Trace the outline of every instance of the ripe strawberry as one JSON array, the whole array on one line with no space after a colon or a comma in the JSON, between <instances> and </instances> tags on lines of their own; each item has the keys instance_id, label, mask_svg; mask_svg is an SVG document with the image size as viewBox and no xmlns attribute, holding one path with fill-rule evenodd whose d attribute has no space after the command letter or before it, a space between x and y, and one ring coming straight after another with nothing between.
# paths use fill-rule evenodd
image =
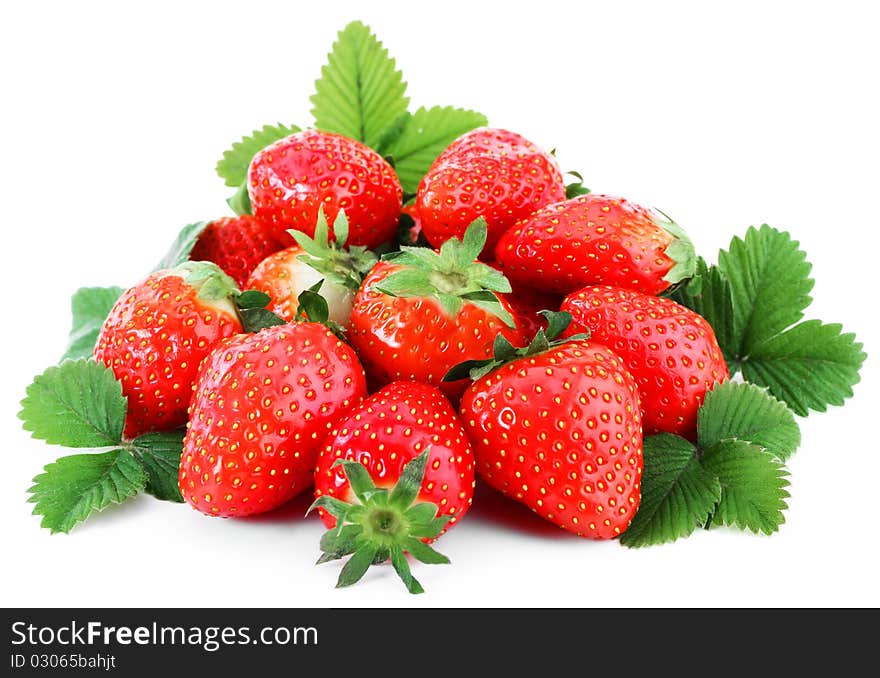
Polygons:
<instances>
[{"instance_id":1,"label":"ripe strawberry","mask_svg":"<svg viewBox=\"0 0 880 678\"><path fill-rule=\"evenodd\" d=\"M376 261L375 255L365 248L353 246L347 249L344 245L348 234L348 224L344 211L340 210L334 223L335 242L328 242L328 224L321 207L319 209L314 239L301 232L291 232L297 244L271 255L259 264L246 282L245 288L262 291L271 298L270 310L289 322L296 320L300 294L321 282L318 292L328 303L330 320L343 328L348 327L353 301L364 276Z\"/></svg>"},{"instance_id":2,"label":"ripe strawberry","mask_svg":"<svg viewBox=\"0 0 880 678\"><path fill-rule=\"evenodd\" d=\"M337 134L314 130L306 130L289 136L266 147L254 156L248 170L248 192L254 215L272 224L278 237L283 239L286 230L291 229L313 235L319 207L323 206L328 220L333 221L341 208L345 210L352 225L348 244L373 248L395 237L402 203L402 189L393 168L376 152L359 142Z\"/></svg>"},{"instance_id":3,"label":"ripe strawberry","mask_svg":"<svg viewBox=\"0 0 880 678\"><path fill-rule=\"evenodd\" d=\"M645 434L667 432L693 438L696 431L697 413L706 393L717 382L729 379L729 372L711 326L701 316L671 300L606 286L586 287L563 300L562 310L571 313L574 320L569 331L590 330L592 339L606 345L620 355L639 386Z\"/></svg>"},{"instance_id":4,"label":"ripe strawberry","mask_svg":"<svg viewBox=\"0 0 880 678\"><path fill-rule=\"evenodd\" d=\"M250 215L243 215L235 217L226 217L208 223L198 237L189 257L194 261L210 261L216 264L235 281L238 286L243 287L248 277L257 265L268 256L282 249L292 238L286 235L286 240L280 241L274 233L274 229L262 221Z\"/></svg>"},{"instance_id":5,"label":"ripe strawberry","mask_svg":"<svg viewBox=\"0 0 880 678\"><path fill-rule=\"evenodd\" d=\"M479 220L467 230L463 242L453 238L445 242L439 253L423 248L404 247L394 258L378 263L366 277L355 300L350 326L350 339L362 361L374 389L398 380L420 381L442 387L447 396L456 402L467 382L442 384L443 375L454 365L464 360L485 358L491 355L494 339L500 333L516 345L525 341L508 303L495 294L511 291L503 274L474 260L485 243L486 223Z\"/></svg>"},{"instance_id":6,"label":"ripe strawberry","mask_svg":"<svg viewBox=\"0 0 880 678\"><path fill-rule=\"evenodd\" d=\"M496 260L505 274L512 280L552 293L567 294L589 284L609 284L650 294L658 294L673 284L693 275L696 263L693 247L680 227L657 214L623 199L603 195L587 194L545 207L519 222L499 239L495 252Z\"/></svg>"},{"instance_id":7,"label":"ripe strawberry","mask_svg":"<svg viewBox=\"0 0 880 678\"><path fill-rule=\"evenodd\" d=\"M437 505L440 516L448 516L450 527L464 515L472 503L474 484L473 454L466 434L455 410L440 390L430 385L414 382L403 381L390 384L368 398L337 422L324 442L315 471L315 496L328 495L344 501L351 501L351 486L341 466L334 465L341 458L362 464L378 487L389 488L398 481L405 465L426 450L430 450L427 467L417 499ZM328 528L333 528L337 521L331 514L322 510L321 516Z\"/></svg>"},{"instance_id":8,"label":"ripe strawberry","mask_svg":"<svg viewBox=\"0 0 880 678\"><path fill-rule=\"evenodd\" d=\"M253 334L240 334L221 343L202 363L194 388L179 474L179 486L185 500L204 514L225 517L250 515L275 509L311 486L314 467L320 445L335 420L366 397L365 375L353 351L326 327L318 323L301 322L267 328Z\"/></svg>"},{"instance_id":9,"label":"ripe strawberry","mask_svg":"<svg viewBox=\"0 0 880 678\"><path fill-rule=\"evenodd\" d=\"M488 234L485 254L491 258L496 243L503 233L517 221L545 205L565 199L565 186L561 172L555 158L518 134L499 129L481 128L467 133L456 140L437 157L418 188L417 205L425 237L436 248L451 237L461 238L469 224L479 217L485 218L488 225Z\"/></svg>"},{"instance_id":10,"label":"ripe strawberry","mask_svg":"<svg viewBox=\"0 0 880 678\"><path fill-rule=\"evenodd\" d=\"M149 431L172 429L184 425L193 382L200 362L220 340L243 330L232 300L238 293L235 283L214 264L206 262L189 262L174 269L156 272L124 293L116 303L102 326L93 357L111 369L122 385L123 393L128 399L125 435L132 438Z\"/></svg>"},{"instance_id":11,"label":"ripe strawberry","mask_svg":"<svg viewBox=\"0 0 880 678\"><path fill-rule=\"evenodd\" d=\"M469 372L477 379L463 395L460 412L475 451L477 474L489 485L525 505L549 521L580 536L603 539L615 537L627 529L640 503L640 478L643 470L641 418L637 388L619 356L603 345L580 339L562 343L549 342L571 319L567 314L551 314L547 336L540 332L529 348L514 352L511 346L502 347L500 358L511 361L491 372L493 365L471 366Z\"/></svg>"}]
</instances>

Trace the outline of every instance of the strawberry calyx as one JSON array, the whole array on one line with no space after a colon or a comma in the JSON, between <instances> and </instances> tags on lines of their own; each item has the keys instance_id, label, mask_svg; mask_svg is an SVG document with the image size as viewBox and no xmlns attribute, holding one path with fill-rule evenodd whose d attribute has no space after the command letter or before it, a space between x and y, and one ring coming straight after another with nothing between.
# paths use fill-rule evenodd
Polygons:
<instances>
[{"instance_id":1,"label":"strawberry calyx","mask_svg":"<svg viewBox=\"0 0 880 678\"><path fill-rule=\"evenodd\" d=\"M346 341L345 328L330 319L329 303L319 292L325 280L319 280L316 284L300 293L297 298L298 304L295 316L295 322L312 322L322 324L332 331L340 339Z\"/></svg>"},{"instance_id":2,"label":"strawberry calyx","mask_svg":"<svg viewBox=\"0 0 880 678\"><path fill-rule=\"evenodd\" d=\"M336 518L336 525L322 536L320 543L322 554L317 565L350 556L338 577L337 588L349 586L360 580L371 565L385 562L389 560L411 594L423 593L424 589L412 574L404 552L425 564L449 564L449 559L424 543L421 539L432 539L438 536L449 520L449 516L437 516L438 508L434 503L415 501L423 481L429 453L428 449L406 464L394 488L377 488L364 465L355 461L339 459L333 466L342 466L357 503L349 503L328 495L319 496L306 513L321 507Z\"/></svg>"},{"instance_id":3,"label":"strawberry calyx","mask_svg":"<svg viewBox=\"0 0 880 678\"><path fill-rule=\"evenodd\" d=\"M526 347L520 348L515 347L501 334L496 335L493 350L493 358L481 360L467 360L451 368L443 378L443 382L454 382L467 377L475 381L508 363L521 358L534 356L571 341L583 341L589 339L589 333L580 333L565 337L561 337L572 321L572 316L569 312L544 310L539 312L547 319L547 328L539 329L532 340Z\"/></svg>"},{"instance_id":4,"label":"strawberry calyx","mask_svg":"<svg viewBox=\"0 0 880 678\"><path fill-rule=\"evenodd\" d=\"M501 272L477 260L486 242L488 229L485 219L481 217L471 222L462 239L452 238L443 243L439 251L422 247L401 246L399 251L387 253L382 259L402 267L371 287L377 291L395 297L431 297L437 300L446 313L453 317L457 316L465 302L471 303L496 316L510 328L515 328L515 322L512 316L503 306L496 293L511 293L510 283Z\"/></svg>"},{"instance_id":5,"label":"strawberry calyx","mask_svg":"<svg viewBox=\"0 0 880 678\"><path fill-rule=\"evenodd\" d=\"M240 291L234 280L214 263L205 261L186 261L167 271L163 275L179 276L188 285L196 290L198 298L207 301L229 300L238 295Z\"/></svg>"},{"instance_id":6,"label":"strawberry calyx","mask_svg":"<svg viewBox=\"0 0 880 678\"><path fill-rule=\"evenodd\" d=\"M676 264L666 273L663 279L673 285L677 284L694 276L697 266L697 257L694 246L686 232L667 215L655 207L654 211L664 218L654 217L654 223L674 238L663 252Z\"/></svg>"},{"instance_id":7,"label":"strawberry calyx","mask_svg":"<svg viewBox=\"0 0 880 678\"><path fill-rule=\"evenodd\" d=\"M266 308L271 301L270 296L258 290L248 290L238 295L234 299L239 319L245 332L254 333L269 327L286 324L285 320Z\"/></svg>"},{"instance_id":8,"label":"strawberry calyx","mask_svg":"<svg viewBox=\"0 0 880 678\"><path fill-rule=\"evenodd\" d=\"M367 273L377 261L376 255L364 246L346 246L349 234L349 222L344 210L340 209L333 223L333 237L331 241L327 219L322 205L319 209L313 238L304 232L293 230L288 231L305 252L296 258L325 276L327 280L353 290L358 289Z\"/></svg>"}]
</instances>

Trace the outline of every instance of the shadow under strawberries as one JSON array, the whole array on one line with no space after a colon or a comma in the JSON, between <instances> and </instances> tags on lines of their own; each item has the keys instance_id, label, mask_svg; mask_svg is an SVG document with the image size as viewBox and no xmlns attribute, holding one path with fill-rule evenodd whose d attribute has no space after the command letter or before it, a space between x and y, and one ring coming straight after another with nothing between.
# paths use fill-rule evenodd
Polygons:
<instances>
[{"instance_id":1,"label":"shadow under strawberries","mask_svg":"<svg viewBox=\"0 0 880 678\"><path fill-rule=\"evenodd\" d=\"M478 482L475 491L473 505L464 519L466 522L490 525L495 529L500 527L535 536L551 539L580 539L579 537L562 529L540 517L527 507L505 496L482 483Z\"/></svg>"}]
</instances>

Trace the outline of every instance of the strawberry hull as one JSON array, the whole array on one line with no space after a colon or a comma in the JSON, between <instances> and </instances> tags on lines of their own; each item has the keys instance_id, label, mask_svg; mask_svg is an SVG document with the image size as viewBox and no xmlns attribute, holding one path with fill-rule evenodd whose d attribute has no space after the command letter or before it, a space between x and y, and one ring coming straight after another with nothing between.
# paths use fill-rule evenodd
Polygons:
<instances>
[{"instance_id":1,"label":"strawberry hull","mask_svg":"<svg viewBox=\"0 0 880 678\"><path fill-rule=\"evenodd\" d=\"M353 500L350 484L342 467L335 464L341 459L357 461L366 468L377 487L392 488L400 478L405 465L426 450L430 450L425 473L416 501L432 503L438 507L438 515L450 518L444 532L459 521L472 504L474 484L474 457L466 434L455 410L439 389L418 382L394 382L368 398L336 423L325 441L319 454L315 472L316 497L328 495L347 501ZM336 526L336 518L322 509L320 515L328 528Z\"/></svg>"}]
</instances>

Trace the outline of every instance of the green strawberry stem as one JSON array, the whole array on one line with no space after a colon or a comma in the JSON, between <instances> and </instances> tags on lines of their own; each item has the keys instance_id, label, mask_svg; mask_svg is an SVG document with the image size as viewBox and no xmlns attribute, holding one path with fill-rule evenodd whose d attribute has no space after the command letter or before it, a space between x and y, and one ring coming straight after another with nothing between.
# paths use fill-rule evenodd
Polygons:
<instances>
[{"instance_id":1,"label":"green strawberry stem","mask_svg":"<svg viewBox=\"0 0 880 678\"><path fill-rule=\"evenodd\" d=\"M346 246L349 233L349 222L344 210L340 209L334 221L333 228L334 239L330 241L329 226L322 205L319 209L313 238L300 231L292 230L288 231L305 252L297 258L325 276L329 281L356 291L360 286L366 274L377 261L376 254L362 246Z\"/></svg>"},{"instance_id":2,"label":"green strawberry stem","mask_svg":"<svg viewBox=\"0 0 880 678\"><path fill-rule=\"evenodd\" d=\"M451 382L466 378L476 381L487 374L516 359L538 355L552 348L571 341L580 341L589 339L589 333L580 333L566 337L560 338L573 320L569 312L544 310L539 312L549 321L547 329L540 328L527 347L516 348L500 334L496 336L493 348L493 358L482 360L469 360L452 367L443 378L443 382Z\"/></svg>"},{"instance_id":3,"label":"green strawberry stem","mask_svg":"<svg viewBox=\"0 0 880 678\"><path fill-rule=\"evenodd\" d=\"M425 592L421 585L413 576L404 554L406 552L425 564L448 564L450 560L423 542L424 538L432 539L438 536L449 520L449 516L437 516L438 507L433 503L415 501L422 484L429 453L428 449L406 464L396 485L390 489L376 487L365 467L356 461L338 460L335 465L342 465L357 503L348 503L328 495L321 496L311 505L307 513L321 507L336 518L336 526L325 533L320 542L322 554L316 564L320 564L352 555L340 572L337 587L350 586L361 579L370 565L382 563L390 559L395 570L411 594Z\"/></svg>"},{"instance_id":4,"label":"green strawberry stem","mask_svg":"<svg viewBox=\"0 0 880 678\"><path fill-rule=\"evenodd\" d=\"M481 216L470 224L461 241L452 237L442 245L439 252L427 248L402 246L399 251L386 254L382 259L403 267L373 286L377 291L394 297L434 297L451 317L456 317L465 302L471 303L494 315L511 328L515 327L514 319L502 305L496 293L511 293L510 283L501 272L477 260L485 244L487 236L487 223Z\"/></svg>"}]
</instances>

